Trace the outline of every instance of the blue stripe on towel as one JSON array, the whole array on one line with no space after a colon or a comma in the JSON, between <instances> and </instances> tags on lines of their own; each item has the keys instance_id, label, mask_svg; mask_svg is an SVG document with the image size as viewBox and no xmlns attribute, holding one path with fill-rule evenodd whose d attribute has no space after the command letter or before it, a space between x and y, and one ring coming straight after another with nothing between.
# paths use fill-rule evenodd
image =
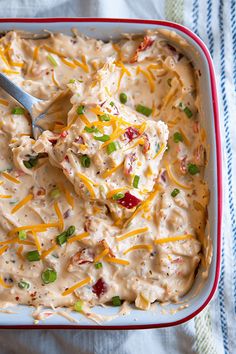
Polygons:
<instances>
[{"instance_id":1,"label":"blue stripe on towel","mask_svg":"<svg viewBox=\"0 0 236 354\"><path fill-rule=\"evenodd\" d=\"M232 37L233 67L233 77L234 89L236 93L236 4L235 0L232 0L231 3L230 13L231 13L230 21L232 33ZM232 211L231 219L232 223L233 243L233 260L234 264L233 271L233 276L234 298L234 311L236 314L236 224L234 207L233 200L232 195L233 197L233 192L231 197L230 204L230 211ZM232 175L232 169L231 172L231 177Z\"/></svg>"},{"instance_id":2,"label":"blue stripe on towel","mask_svg":"<svg viewBox=\"0 0 236 354\"><path fill-rule=\"evenodd\" d=\"M193 2L192 15L193 22L192 27L193 32L195 32L199 37L198 27L199 11L199 4L198 0L194 0Z\"/></svg>"},{"instance_id":3,"label":"blue stripe on towel","mask_svg":"<svg viewBox=\"0 0 236 354\"><path fill-rule=\"evenodd\" d=\"M207 21L206 25L208 40L208 48L210 52L212 57L213 57L214 45L214 39L212 29L212 0L208 0L207 3Z\"/></svg>"},{"instance_id":4,"label":"blue stripe on towel","mask_svg":"<svg viewBox=\"0 0 236 354\"><path fill-rule=\"evenodd\" d=\"M229 118L229 114L228 103L226 93L226 75L225 52L224 24L224 0L220 0L219 5L219 18L220 40L220 59L221 73L220 80L221 90L223 105L224 117L225 139L227 155L227 170L228 172L227 179L229 190L229 195L232 195L232 182L231 178L232 174L232 153L230 141ZM225 264L225 254L224 250L225 238L223 233L222 248L222 255L221 274L219 284L219 295L220 309L221 327L222 331L224 348L226 354L229 353L228 333L227 322L227 318L225 309L224 286ZM231 186L231 194L230 191L230 184Z\"/></svg>"}]
</instances>

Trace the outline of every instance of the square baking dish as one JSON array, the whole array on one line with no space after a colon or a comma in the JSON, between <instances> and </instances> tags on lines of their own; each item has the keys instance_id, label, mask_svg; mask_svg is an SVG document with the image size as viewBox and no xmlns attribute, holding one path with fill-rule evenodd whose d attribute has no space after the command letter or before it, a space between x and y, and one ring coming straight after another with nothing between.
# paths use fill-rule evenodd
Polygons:
<instances>
[{"instance_id":1,"label":"square baking dish","mask_svg":"<svg viewBox=\"0 0 236 354\"><path fill-rule=\"evenodd\" d=\"M33 307L19 305L10 309L12 314L0 312L0 328L61 328L112 329L137 329L167 327L183 323L191 319L202 311L212 298L217 288L220 271L222 203L222 178L221 147L219 124L219 115L215 75L211 57L204 43L195 34L185 27L175 23L155 20L95 18L56 18L28 19L0 19L0 32L14 29L18 29L35 32L39 32L45 29L55 32L61 32L69 34L72 27L76 27L80 31L89 36L104 40L119 38L121 33L140 33L148 29L165 29L174 30L191 44L191 52L186 53L193 63L196 69L200 70L200 91L204 120L202 124L206 131L210 151L209 162L206 168L205 177L210 189L210 203L208 208L209 220L209 229L213 247L213 256L208 278L196 296L192 296L200 284L200 269L197 275L192 289L182 300L183 304L171 304L163 306L158 304L152 310L142 311L133 308L129 314L118 317L101 325L97 324L77 313L71 314L79 322L73 323L61 316L55 315L35 325L32 317ZM95 312L102 315L115 315L118 309L106 306L108 307L94 307Z\"/></svg>"}]
</instances>

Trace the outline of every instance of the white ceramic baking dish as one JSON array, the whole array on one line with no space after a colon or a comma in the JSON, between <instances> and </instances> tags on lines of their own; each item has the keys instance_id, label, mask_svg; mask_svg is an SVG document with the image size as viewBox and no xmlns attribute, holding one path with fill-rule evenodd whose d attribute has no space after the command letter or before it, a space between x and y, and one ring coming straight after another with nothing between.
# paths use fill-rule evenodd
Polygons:
<instances>
[{"instance_id":1,"label":"white ceramic baking dish","mask_svg":"<svg viewBox=\"0 0 236 354\"><path fill-rule=\"evenodd\" d=\"M96 324L78 313L72 313L73 317L77 319L79 323L73 323L60 316L55 315L35 325L31 313L35 310L31 307L19 306L11 309L17 313L11 314L0 312L0 328L61 328L132 329L166 327L182 323L196 316L211 300L217 288L220 270L221 240L222 193L221 158L221 147L219 125L219 117L215 77L213 65L209 52L203 42L190 30L180 25L166 21L144 20L90 18L86 19L68 18L56 18L52 19L0 19L0 32L12 29L20 29L35 32L39 32L44 29L69 33L71 28L75 27L87 35L106 40L119 37L120 33L140 33L147 29L156 29L161 28L174 30L191 44L192 50L186 54L190 57L196 68L201 71L200 86L202 106L205 117L204 124L210 149L210 157L205 176L210 188L209 222L211 239L213 244L213 257L208 278L198 294L192 297L198 287L201 280L198 273L193 289L182 300L189 305L179 311L180 304L172 304L164 306L158 305L151 311L142 311L134 309L127 315L118 317L101 325ZM109 307L98 307L93 310L101 315L114 315L119 310Z\"/></svg>"}]
</instances>

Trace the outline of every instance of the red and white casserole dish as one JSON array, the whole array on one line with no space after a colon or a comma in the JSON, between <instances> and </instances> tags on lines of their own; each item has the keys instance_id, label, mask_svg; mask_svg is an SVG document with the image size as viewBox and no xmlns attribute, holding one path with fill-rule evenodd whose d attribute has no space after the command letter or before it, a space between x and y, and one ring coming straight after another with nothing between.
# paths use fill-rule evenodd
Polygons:
<instances>
[{"instance_id":1,"label":"red and white casserole dish","mask_svg":"<svg viewBox=\"0 0 236 354\"><path fill-rule=\"evenodd\" d=\"M212 60L208 51L201 39L188 29L178 24L164 21L129 19L76 18L32 19L0 19L1 24L0 31L18 29L35 32L39 32L45 29L55 32L69 33L73 26L87 35L103 40L107 40L119 37L121 33L139 33L149 29L166 29L173 30L191 44L191 52L185 53L192 61L196 69L201 70L200 83L200 97L204 114L204 119L202 123L207 133L207 141L210 147L209 163L206 167L205 178L210 188L210 203L208 208L209 220L209 230L213 246L213 256L208 278L198 292L199 287L202 280L199 269L192 290L181 300L188 305L179 311L180 304L168 304L164 308L157 304L155 311L142 311L134 309L127 315L118 317L102 325L98 325L78 313L73 313L73 317L77 319L79 323L73 323L60 316L53 316L45 321L35 325L31 314L34 308L25 306L16 306L14 314L0 313L0 328L75 328L98 329L137 329L167 327L183 323L191 319L202 311L212 298L217 288L220 271L222 202L221 148L219 124L219 117L217 95L215 75ZM102 315L114 315L118 310L113 307L98 307L93 310Z\"/></svg>"}]
</instances>

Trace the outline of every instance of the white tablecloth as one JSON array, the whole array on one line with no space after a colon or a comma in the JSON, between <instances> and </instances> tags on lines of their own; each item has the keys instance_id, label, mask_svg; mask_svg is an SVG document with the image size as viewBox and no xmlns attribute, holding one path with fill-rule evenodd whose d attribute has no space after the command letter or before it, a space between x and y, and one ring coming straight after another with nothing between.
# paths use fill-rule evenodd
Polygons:
<instances>
[{"instance_id":1,"label":"white tablecloth","mask_svg":"<svg viewBox=\"0 0 236 354\"><path fill-rule=\"evenodd\" d=\"M236 0L134 0L26 0L0 0L0 17L128 17L160 19L165 18L183 23L201 36L210 50L215 64L218 82L220 99L221 126L224 155L224 206L222 268L220 282L217 294L207 309L193 320L175 328L134 331L41 330L28 331L24 330L0 330L0 354L18 354L65 353L134 354L152 354L231 353L236 353L236 318L235 314L236 308L236 180L236 161L235 157L236 143L235 134L236 120Z\"/></svg>"}]
</instances>

